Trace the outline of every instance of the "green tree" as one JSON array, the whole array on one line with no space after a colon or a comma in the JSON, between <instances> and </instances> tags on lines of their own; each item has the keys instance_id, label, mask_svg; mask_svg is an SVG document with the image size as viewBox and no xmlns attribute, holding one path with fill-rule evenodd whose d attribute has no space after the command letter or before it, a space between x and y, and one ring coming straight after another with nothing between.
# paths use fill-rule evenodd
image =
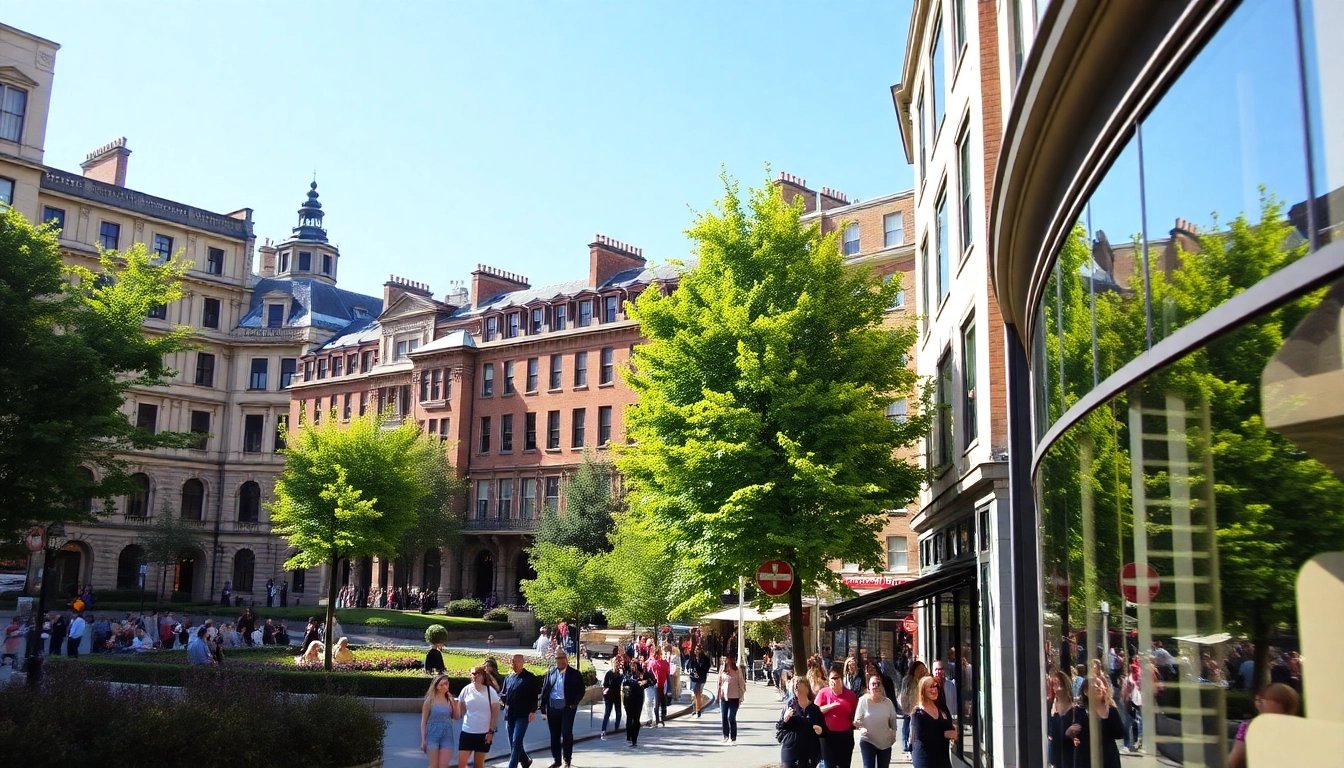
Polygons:
<instances>
[{"instance_id":1,"label":"green tree","mask_svg":"<svg viewBox=\"0 0 1344 768\"><path fill-rule=\"evenodd\" d=\"M699 265L685 271L675 292L644 291L630 311L649 341L637 347L626 378L639 400L625 414L630 445L616 462L627 479L630 507L656 524L700 593L718 594L768 559L783 558L797 573L789 598L793 637L802 638L802 595L819 584L841 586L826 565L837 559L879 569L884 558L877 536L886 520L884 510L901 508L914 498L926 473L898 453L913 447L929 428L926 410L903 423L886 419L885 408L897 397L913 398L915 376L902 362L918 337L913 324L885 327L885 312L901 288L899 279L884 283L866 270L845 265L835 233L823 234L817 224L801 222L802 204L787 205L777 187L751 191L744 202L735 181L724 174L725 194L713 212L700 214L688 233L697 246Z\"/></svg>"},{"instance_id":2,"label":"green tree","mask_svg":"<svg viewBox=\"0 0 1344 768\"><path fill-rule=\"evenodd\" d=\"M613 489L613 466L610 462L598 460L590 451L586 451L582 461L574 474L565 481L564 494L566 509L563 515L549 505L544 509L536 538L537 542L547 542L561 546L574 547L590 555L611 550L609 535L614 527L614 516L622 504Z\"/></svg>"},{"instance_id":3,"label":"green tree","mask_svg":"<svg viewBox=\"0 0 1344 768\"><path fill-rule=\"evenodd\" d=\"M129 389L165 384L176 373L165 364L166 356L187 348L190 329L183 326L166 332L147 332L142 323L152 307L177 301L183 294L178 280L191 264L176 257L159 264L140 243L126 251L101 253L99 274L86 268L63 265L55 229L49 225L35 227L11 208L0 215L0 536L10 541L25 527L54 520L90 522L101 506L87 501L129 492L131 485L125 451L187 446L196 437L170 431L153 434L134 425L121 410ZM85 466L98 466L98 482L90 479Z\"/></svg>"},{"instance_id":4,"label":"green tree","mask_svg":"<svg viewBox=\"0 0 1344 768\"><path fill-rule=\"evenodd\" d=\"M425 499L436 492L430 474L446 465L443 444L435 437L424 434L413 420L405 420L393 429L382 426L388 414L369 413L344 425L331 418L319 425L303 422L285 450L286 465L276 483L274 500L268 504L275 534L283 536L298 552L286 562L286 568L329 567L326 636L331 639L337 593L337 568L342 559L395 554L410 527L417 522ZM326 643L325 667L331 670L333 642Z\"/></svg>"},{"instance_id":5,"label":"green tree","mask_svg":"<svg viewBox=\"0 0 1344 768\"><path fill-rule=\"evenodd\" d=\"M399 570L403 588L410 587L411 566L419 555L427 550L458 547L461 543L462 515L453 508L454 500L466 494L467 480L458 476L445 450L429 454L417 467L428 491L419 504L416 522L408 528L398 545L398 557L408 566Z\"/></svg>"},{"instance_id":6,"label":"green tree","mask_svg":"<svg viewBox=\"0 0 1344 768\"><path fill-rule=\"evenodd\" d=\"M144 553L144 562L160 566L160 581L157 594L162 596L167 569L175 564L183 553L201 548L202 528L198 523L183 518L173 513L165 499L160 507L159 513L139 541Z\"/></svg>"},{"instance_id":7,"label":"green tree","mask_svg":"<svg viewBox=\"0 0 1344 768\"><path fill-rule=\"evenodd\" d=\"M610 601L616 586L605 555L590 555L575 547L563 546L547 542L540 542L529 550L529 560L537 575L537 579L520 581L520 585L524 596L542 621L552 623L562 621L573 622L575 634L579 632L585 620Z\"/></svg>"},{"instance_id":8,"label":"green tree","mask_svg":"<svg viewBox=\"0 0 1344 768\"><path fill-rule=\"evenodd\" d=\"M612 550L606 558L615 582L614 598L603 605L609 618L620 625L631 622L641 626L659 626L671 618L684 598L684 593L692 587L682 572L669 541L652 526L625 513L620 515L611 537Z\"/></svg>"}]
</instances>

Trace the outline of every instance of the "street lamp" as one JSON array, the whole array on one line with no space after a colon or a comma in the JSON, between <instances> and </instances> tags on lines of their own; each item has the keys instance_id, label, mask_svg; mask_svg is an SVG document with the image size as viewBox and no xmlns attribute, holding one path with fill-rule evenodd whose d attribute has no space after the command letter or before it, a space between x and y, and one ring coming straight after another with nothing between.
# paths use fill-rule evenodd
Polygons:
<instances>
[{"instance_id":1,"label":"street lamp","mask_svg":"<svg viewBox=\"0 0 1344 768\"><path fill-rule=\"evenodd\" d=\"M41 630L46 611L47 599L54 576L55 553L63 544L67 537L63 522L53 522L45 527L45 549L39 598L33 625L28 637L26 652L26 668L29 685L35 688L39 686L41 681L43 658L41 651Z\"/></svg>"}]
</instances>

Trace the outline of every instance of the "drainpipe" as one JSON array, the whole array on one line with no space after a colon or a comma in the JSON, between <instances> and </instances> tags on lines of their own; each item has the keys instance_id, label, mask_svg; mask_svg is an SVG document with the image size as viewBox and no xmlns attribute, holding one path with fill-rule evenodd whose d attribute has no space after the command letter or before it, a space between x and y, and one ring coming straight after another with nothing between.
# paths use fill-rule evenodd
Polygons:
<instances>
[{"instance_id":1,"label":"drainpipe","mask_svg":"<svg viewBox=\"0 0 1344 768\"><path fill-rule=\"evenodd\" d=\"M212 602L216 589L216 583L220 545L219 541L221 528L227 459L229 448L229 439L231 430L233 405L233 388L229 387L224 407L224 415L219 446L217 465L216 518L214 522L211 552L211 572L210 591L207 596ZM231 373L233 355L231 351L225 353L225 360L230 364L225 367Z\"/></svg>"}]
</instances>

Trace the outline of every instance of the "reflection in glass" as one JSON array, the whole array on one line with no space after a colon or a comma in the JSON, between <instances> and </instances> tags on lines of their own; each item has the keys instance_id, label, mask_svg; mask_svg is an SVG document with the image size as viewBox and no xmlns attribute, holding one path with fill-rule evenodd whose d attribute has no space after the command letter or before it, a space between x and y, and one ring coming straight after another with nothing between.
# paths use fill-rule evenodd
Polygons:
<instances>
[{"instance_id":1,"label":"reflection in glass","mask_svg":"<svg viewBox=\"0 0 1344 768\"><path fill-rule=\"evenodd\" d=\"M1316 247L1340 240L1344 233L1344 138L1344 69L1344 5L1334 0L1298 0L1302 18L1303 54L1309 115L1313 192L1316 197L1314 224L1319 235ZM1295 224L1306 232L1306 205L1294 205L1290 212Z\"/></svg>"}]
</instances>

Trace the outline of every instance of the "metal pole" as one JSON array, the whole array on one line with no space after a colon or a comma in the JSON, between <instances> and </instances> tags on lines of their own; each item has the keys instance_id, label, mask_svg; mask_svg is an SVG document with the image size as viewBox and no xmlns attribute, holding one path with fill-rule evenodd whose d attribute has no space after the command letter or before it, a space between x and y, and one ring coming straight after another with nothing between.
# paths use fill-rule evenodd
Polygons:
<instances>
[{"instance_id":1,"label":"metal pole","mask_svg":"<svg viewBox=\"0 0 1344 768\"><path fill-rule=\"evenodd\" d=\"M47 546L44 552L43 575L33 627L29 634L26 651L26 665L28 684L33 688L39 687L41 683L43 659L41 648L42 644L41 631L46 611L47 599L52 573L53 547Z\"/></svg>"},{"instance_id":2,"label":"metal pole","mask_svg":"<svg viewBox=\"0 0 1344 768\"><path fill-rule=\"evenodd\" d=\"M745 640L744 636L745 630L745 612L744 601L745 579L743 576L739 576L739 586L738 601L739 609L738 644L736 661L738 666L741 666L745 657Z\"/></svg>"}]
</instances>

